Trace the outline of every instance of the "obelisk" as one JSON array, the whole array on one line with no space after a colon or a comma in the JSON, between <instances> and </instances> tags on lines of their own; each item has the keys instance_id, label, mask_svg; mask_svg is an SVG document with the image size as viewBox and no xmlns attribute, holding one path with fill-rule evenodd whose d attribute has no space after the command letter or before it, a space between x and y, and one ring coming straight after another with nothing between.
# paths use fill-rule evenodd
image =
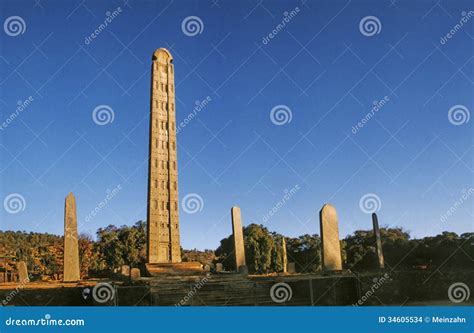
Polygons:
<instances>
[{"instance_id":1,"label":"obelisk","mask_svg":"<svg viewBox=\"0 0 474 333\"><path fill-rule=\"evenodd\" d=\"M373 227L376 246L376 252L378 260L378 265L380 269L384 269L384 258L383 254L381 236L378 222L378 218L375 212L374 214L373 212L372 217Z\"/></svg>"},{"instance_id":2,"label":"obelisk","mask_svg":"<svg viewBox=\"0 0 474 333\"><path fill-rule=\"evenodd\" d=\"M24 284L29 282L29 277L26 263L23 261L19 261L17 264L18 275L20 284Z\"/></svg>"},{"instance_id":3,"label":"obelisk","mask_svg":"<svg viewBox=\"0 0 474 333\"><path fill-rule=\"evenodd\" d=\"M239 207L232 207L231 211L232 219L232 225L234 244L234 250L236 270L240 272L245 272L246 268L246 264L244 244L243 231L241 219L241 211Z\"/></svg>"},{"instance_id":4,"label":"obelisk","mask_svg":"<svg viewBox=\"0 0 474 333\"><path fill-rule=\"evenodd\" d=\"M336 210L331 204L325 204L320 211L320 227L322 247L322 262L324 270L329 271L342 270L342 262L338 226L338 218Z\"/></svg>"},{"instance_id":5,"label":"obelisk","mask_svg":"<svg viewBox=\"0 0 474 333\"><path fill-rule=\"evenodd\" d=\"M154 52L152 60L150 118L149 155L148 196L147 219L147 260L148 264L169 263L181 263L180 235L179 228L178 201L178 176L176 142L175 97L173 58L167 49L159 48Z\"/></svg>"},{"instance_id":6,"label":"obelisk","mask_svg":"<svg viewBox=\"0 0 474 333\"><path fill-rule=\"evenodd\" d=\"M282 237L282 253L283 269L283 273L287 273L288 272L288 268L287 255L286 241L285 237Z\"/></svg>"},{"instance_id":7,"label":"obelisk","mask_svg":"<svg viewBox=\"0 0 474 333\"><path fill-rule=\"evenodd\" d=\"M69 193L65 200L64 227L64 242L63 265L63 281L68 282L79 281L80 279L79 257L78 244L77 217L76 219L76 202L73 193Z\"/></svg>"}]
</instances>

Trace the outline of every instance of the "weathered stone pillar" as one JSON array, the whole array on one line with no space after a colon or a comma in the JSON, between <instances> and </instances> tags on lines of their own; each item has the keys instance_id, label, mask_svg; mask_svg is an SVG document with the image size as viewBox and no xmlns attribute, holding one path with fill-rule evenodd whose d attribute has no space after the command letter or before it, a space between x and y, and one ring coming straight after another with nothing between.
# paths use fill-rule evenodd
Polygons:
<instances>
[{"instance_id":1,"label":"weathered stone pillar","mask_svg":"<svg viewBox=\"0 0 474 333\"><path fill-rule=\"evenodd\" d=\"M232 207L231 211L232 219L232 224L234 243L234 250L235 258L236 270L240 272L246 272L246 265L244 244L243 231L241 219L241 212L239 207Z\"/></svg>"},{"instance_id":2,"label":"weathered stone pillar","mask_svg":"<svg viewBox=\"0 0 474 333\"><path fill-rule=\"evenodd\" d=\"M320 211L320 229L322 245L322 259L323 269L329 271L342 270L342 262L338 226L338 219L336 210L331 204L325 204Z\"/></svg>"},{"instance_id":3,"label":"weathered stone pillar","mask_svg":"<svg viewBox=\"0 0 474 333\"><path fill-rule=\"evenodd\" d=\"M378 260L378 265L380 269L384 269L384 258L383 254L381 238L379 226L378 222L378 218L375 212L374 214L373 212L372 217L373 227L375 240L376 244L376 252Z\"/></svg>"},{"instance_id":4,"label":"weathered stone pillar","mask_svg":"<svg viewBox=\"0 0 474 333\"><path fill-rule=\"evenodd\" d=\"M286 246L286 241L285 237L282 237L282 253L283 269L283 273L287 273L288 271L287 251Z\"/></svg>"},{"instance_id":5,"label":"weathered stone pillar","mask_svg":"<svg viewBox=\"0 0 474 333\"><path fill-rule=\"evenodd\" d=\"M64 227L64 243L63 266L63 281L66 282L79 281L80 279L79 257L78 244L77 217L76 219L76 203L74 195L70 192L65 200Z\"/></svg>"},{"instance_id":6,"label":"weathered stone pillar","mask_svg":"<svg viewBox=\"0 0 474 333\"><path fill-rule=\"evenodd\" d=\"M25 262L23 261L19 261L17 265L18 275L20 284L28 283L29 282L29 278L27 270L27 266Z\"/></svg>"},{"instance_id":7,"label":"weathered stone pillar","mask_svg":"<svg viewBox=\"0 0 474 333\"><path fill-rule=\"evenodd\" d=\"M288 268L287 270L289 274L293 274L296 273L296 264L294 262L290 262L289 264L288 262Z\"/></svg>"},{"instance_id":8,"label":"weathered stone pillar","mask_svg":"<svg viewBox=\"0 0 474 333\"><path fill-rule=\"evenodd\" d=\"M141 278L141 274L140 269L136 268L131 268L130 273L130 278L132 281L136 281L140 279Z\"/></svg>"}]
</instances>

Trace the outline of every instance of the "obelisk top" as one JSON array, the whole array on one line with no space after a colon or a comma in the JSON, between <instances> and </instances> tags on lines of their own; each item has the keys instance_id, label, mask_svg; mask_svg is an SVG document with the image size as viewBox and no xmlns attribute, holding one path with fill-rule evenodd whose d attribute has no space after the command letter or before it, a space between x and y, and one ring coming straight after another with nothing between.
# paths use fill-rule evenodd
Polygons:
<instances>
[{"instance_id":1,"label":"obelisk top","mask_svg":"<svg viewBox=\"0 0 474 333\"><path fill-rule=\"evenodd\" d=\"M170 61L170 63L173 59L173 58L170 52L165 48L159 48L154 51L152 59L154 61L158 60L160 57Z\"/></svg>"}]
</instances>

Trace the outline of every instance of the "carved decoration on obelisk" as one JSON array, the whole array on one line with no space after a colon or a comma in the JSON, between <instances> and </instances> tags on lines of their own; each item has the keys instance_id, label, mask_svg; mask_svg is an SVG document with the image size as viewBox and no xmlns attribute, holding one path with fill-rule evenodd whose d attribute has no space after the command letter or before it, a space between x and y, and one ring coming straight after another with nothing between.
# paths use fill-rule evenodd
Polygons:
<instances>
[{"instance_id":1,"label":"carved decoration on obelisk","mask_svg":"<svg viewBox=\"0 0 474 333\"><path fill-rule=\"evenodd\" d=\"M376 246L376 252L378 261L378 265L380 269L384 269L384 259L382 245L381 236L378 222L378 218L375 212L374 214L373 212L372 217L373 227Z\"/></svg>"},{"instance_id":2,"label":"carved decoration on obelisk","mask_svg":"<svg viewBox=\"0 0 474 333\"><path fill-rule=\"evenodd\" d=\"M336 210L331 204L325 204L320 211L320 227L322 247L322 259L323 269L329 271L342 270L342 262L340 244L338 226L338 218Z\"/></svg>"},{"instance_id":3,"label":"carved decoration on obelisk","mask_svg":"<svg viewBox=\"0 0 474 333\"><path fill-rule=\"evenodd\" d=\"M232 207L231 211L232 219L232 224L234 244L234 249L236 269L237 271L241 271L246 269L246 264L244 243L242 223L241 220L241 211L239 207Z\"/></svg>"},{"instance_id":4,"label":"carved decoration on obelisk","mask_svg":"<svg viewBox=\"0 0 474 333\"><path fill-rule=\"evenodd\" d=\"M77 229L76 206L76 202L73 193L69 193L65 200L64 227L64 243L63 266L63 280L66 282L79 281L80 279L79 254L78 247L78 233Z\"/></svg>"},{"instance_id":5,"label":"carved decoration on obelisk","mask_svg":"<svg viewBox=\"0 0 474 333\"><path fill-rule=\"evenodd\" d=\"M178 204L178 176L176 142L175 96L173 59L169 51L161 47L153 53L151 84L150 125L149 148L148 202L147 215L147 260L148 264L165 263L177 263L181 262Z\"/></svg>"}]
</instances>

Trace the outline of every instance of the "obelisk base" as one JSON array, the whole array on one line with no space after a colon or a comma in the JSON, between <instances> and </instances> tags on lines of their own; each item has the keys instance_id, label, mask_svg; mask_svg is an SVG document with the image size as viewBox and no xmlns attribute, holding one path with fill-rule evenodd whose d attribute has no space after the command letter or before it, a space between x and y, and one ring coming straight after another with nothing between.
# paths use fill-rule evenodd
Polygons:
<instances>
[{"instance_id":1,"label":"obelisk base","mask_svg":"<svg viewBox=\"0 0 474 333\"><path fill-rule=\"evenodd\" d=\"M187 275L204 274L206 273L201 263L197 262L181 262L179 263L161 263L149 264L151 263L146 264L146 269L149 276L172 275Z\"/></svg>"}]
</instances>

